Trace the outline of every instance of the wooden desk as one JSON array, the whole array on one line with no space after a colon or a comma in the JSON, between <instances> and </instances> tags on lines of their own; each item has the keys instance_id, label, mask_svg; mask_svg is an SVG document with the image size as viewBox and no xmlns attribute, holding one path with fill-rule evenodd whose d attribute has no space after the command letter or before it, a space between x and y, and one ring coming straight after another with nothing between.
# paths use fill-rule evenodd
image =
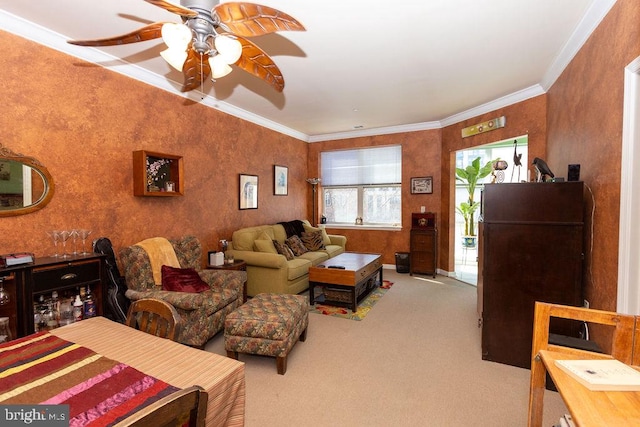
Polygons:
<instances>
[{"instance_id":1,"label":"wooden desk","mask_svg":"<svg viewBox=\"0 0 640 427\"><path fill-rule=\"evenodd\" d=\"M638 360L633 357L633 348L639 346L640 336L633 331L640 331L640 317L589 309L542 303L538 302L535 309L534 332L532 348L531 378L529 404L529 427L540 427L542 423L543 401L546 377L546 372L550 374L576 425L580 427L597 427L612 426L619 427L640 425L640 391L591 391L556 366L555 360L570 359L616 359L628 364ZM602 354L549 344L547 339L550 317L558 317L613 326L614 330L611 355Z\"/></svg>"},{"instance_id":2,"label":"wooden desk","mask_svg":"<svg viewBox=\"0 0 640 427\"><path fill-rule=\"evenodd\" d=\"M539 353L544 368L549 373L562 397L577 426L584 427L593 427L614 426L619 427L640 425L640 392L634 391L591 391L556 366L555 360L572 359L583 359L583 357L565 353L542 350ZM593 357L601 359L612 359L604 355L600 357Z\"/></svg>"}]
</instances>

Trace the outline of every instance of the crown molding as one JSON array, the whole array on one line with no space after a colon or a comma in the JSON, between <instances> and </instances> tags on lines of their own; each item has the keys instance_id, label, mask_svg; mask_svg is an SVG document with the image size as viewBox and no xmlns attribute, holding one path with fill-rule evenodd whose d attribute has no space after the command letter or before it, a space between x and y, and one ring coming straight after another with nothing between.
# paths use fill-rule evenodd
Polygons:
<instances>
[{"instance_id":1,"label":"crown molding","mask_svg":"<svg viewBox=\"0 0 640 427\"><path fill-rule=\"evenodd\" d=\"M550 67L545 74L540 84L544 91L548 91L569 64L604 18L609 12L617 0L595 0L579 24Z\"/></svg>"}]
</instances>

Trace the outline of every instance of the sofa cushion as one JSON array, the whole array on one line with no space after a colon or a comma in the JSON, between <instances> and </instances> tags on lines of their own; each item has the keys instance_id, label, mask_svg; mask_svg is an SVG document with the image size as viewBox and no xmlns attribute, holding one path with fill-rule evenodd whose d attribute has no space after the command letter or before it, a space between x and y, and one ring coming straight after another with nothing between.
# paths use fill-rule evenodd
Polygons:
<instances>
[{"instance_id":1,"label":"sofa cushion","mask_svg":"<svg viewBox=\"0 0 640 427\"><path fill-rule=\"evenodd\" d=\"M211 289L209 285L201 279L197 271L191 268L182 269L164 265L161 267L162 279L162 289L166 291L197 293Z\"/></svg>"},{"instance_id":2,"label":"sofa cushion","mask_svg":"<svg viewBox=\"0 0 640 427\"><path fill-rule=\"evenodd\" d=\"M331 240L325 228L317 228L312 226L305 223L303 224L304 230L308 232L311 231L316 231L321 230L322 232L323 244L327 245L331 244Z\"/></svg>"},{"instance_id":3,"label":"sofa cushion","mask_svg":"<svg viewBox=\"0 0 640 427\"><path fill-rule=\"evenodd\" d=\"M308 260L315 266L329 259L329 257L328 253L322 250L323 251L310 251L300 256L301 259L305 259Z\"/></svg>"},{"instance_id":4,"label":"sofa cushion","mask_svg":"<svg viewBox=\"0 0 640 427\"><path fill-rule=\"evenodd\" d=\"M302 233L301 238L306 248L310 251L315 251L319 250L324 249L325 245L322 234L322 230L315 231L306 231Z\"/></svg>"},{"instance_id":5,"label":"sofa cushion","mask_svg":"<svg viewBox=\"0 0 640 427\"><path fill-rule=\"evenodd\" d=\"M276 249L277 253L284 255L287 260L288 261L294 259L295 257L293 253L289 247L284 243L280 242L276 240L271 241Z\"/></svg>"},{"instance_id":6,"label":"sofa cushion","mask_svg":"<svg viewBox=\"0 0 640 427\"><path fill-rule=\"evenodd\" d=\"M283 242L285 241L287 237L286 232L284 228L281 224L274 224L271 228L274 234L274 240L279 240L277 241Z\"/></svg>"},{"instance_id":7,"label":"sofa cushion","mask_svg":"<svg viewBox=\"0 0 640 427\"><path fill-rule=\"evenodd\" d=\"M296 258L287 262L288 268L287 276L288 280L294 280L299 278L308 274L308 269L312 266L312 262L310 260L302 258Z\"/></svg>"},{"instance_id":8,"label":"sofa cushion","mask_svg":"<svg viewBox=\"0 0 640 427\"><path fill-rule=\"evenodd\" d=\"M263 240L259 239L254 241L255 250L259 252L272 253L277 254L278 252L276 249L272 240Z\"/></svg>"},{"instance_id":9,"label":"sofa cushion","mask_svg":"<svg viewBox=\"0 0 640 427\"><path fill-rule=\"evenodd\" d=\"M330 244L331 245L326 245L323 251L327 253L330 258L332 258L344 252L344 248L342 246L338 245L334 245Z\"/></svg>"},{"instance_id":10,"label":"sofa cushion","mask_svg":"<svg viewBox=\"0 0 640 427\"><path fill-rule=\"evenodd\" d=\"M304 244L300 238L299 236L295 235L286 239L285 242L289 247L292 251L295 256L299 256L302 255L308 251Z\"/></svg>"},{"instance_id":11,"label":"sofa cushion","mask_svg":"<svg viewBox=\"0 0 640 427\"><path fill-rule=\"evenodd\" d=\"M269 228L265 229L258 235L257 240L274 240L275 238L274 232L272 228Z\"/></svg>"},{"instance_id":12,"label":"sofa cushion","mask_svg":"<svg viewBox=\"0 0 640 427\"><path fill-rule=\"evenodd\" d=\"M254 251L254 241L258 239L265 230L271 230L273 226L259 226L246 228L239 230L235 231L232 236L233 249L235 250Z\"/></svg>"}]
</instances>

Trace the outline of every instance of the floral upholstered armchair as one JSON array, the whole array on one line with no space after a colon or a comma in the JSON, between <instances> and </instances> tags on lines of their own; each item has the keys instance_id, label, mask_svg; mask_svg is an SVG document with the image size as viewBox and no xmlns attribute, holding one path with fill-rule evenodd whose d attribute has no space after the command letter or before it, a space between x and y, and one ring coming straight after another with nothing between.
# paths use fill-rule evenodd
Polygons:
<instances>
[{"instance_id":1,"label":"floral upholstered armchair","mask_svg":"<svg viewBox=\"0 0 640 427\"><path fill-rule=\"evenodd\" d=\"M207 341L223 328L226 315L243 303L243 290L247 272L224 270L202 270L201 265L202 246L195 236L186 236L178 239L168 239L181 269L193 269L210 288L199 292L180 292L163 290L162 284L154 280L154 273L150 256L140 243L121 249L119 255L128 289L126 295L131 301L146 298L154 298L164 300L175 307L183 322L177 341L194 347L203 348Z\"/></svg>"}]
</instances>

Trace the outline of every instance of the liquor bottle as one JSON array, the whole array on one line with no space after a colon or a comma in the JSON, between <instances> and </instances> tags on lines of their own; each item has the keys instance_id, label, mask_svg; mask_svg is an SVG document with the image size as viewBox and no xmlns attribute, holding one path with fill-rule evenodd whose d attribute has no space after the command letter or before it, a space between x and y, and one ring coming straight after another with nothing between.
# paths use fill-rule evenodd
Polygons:
<instances>
[{"instance_id":1,"label":"liquor bottle","mask_svg":"<svg viewBox=\"0 0 640 427\"><path fill-rule=\"evenodd\" d=\"M73 305L73 311L74 321L77 321L82 320L83 316L83 304L80 298L80 295L76 295L76 298Z\"/></svg>"},{"instance_id":2,"label":"liquor bottle","mask_svg":"<svg viewBox=\"0 0 640 427\"><path fill-rule=\"evenodd\" d=\"M87 287L87 290L83 304L84 304L84 318L88 318L95 317L96 315L96 309L95 302L93 301L91 292L90 287Z\"/></svg>"},{"instance_id":3,"label":"liquor bottle","mask_svg":"<svg viewBox=\"0 0 640 427\"><path fill-rule=\"evenodd\" d=\"M0 317L0 343L11 341L13 339L12 336L11 329L9 323L9 317Z\"/></svg>"},{"instance_id":4,"label":"liquor bottle","mask_svg":"<svg viewBox=\"0 0 640 427\"><path fill-rule=\"evenodd\" d=\"M60 302L59 298L58 293L57 291L53 291L51 297L52 308L56 322L57 323L59 323L60 317Z\"/></svg>"}]
</instances>

